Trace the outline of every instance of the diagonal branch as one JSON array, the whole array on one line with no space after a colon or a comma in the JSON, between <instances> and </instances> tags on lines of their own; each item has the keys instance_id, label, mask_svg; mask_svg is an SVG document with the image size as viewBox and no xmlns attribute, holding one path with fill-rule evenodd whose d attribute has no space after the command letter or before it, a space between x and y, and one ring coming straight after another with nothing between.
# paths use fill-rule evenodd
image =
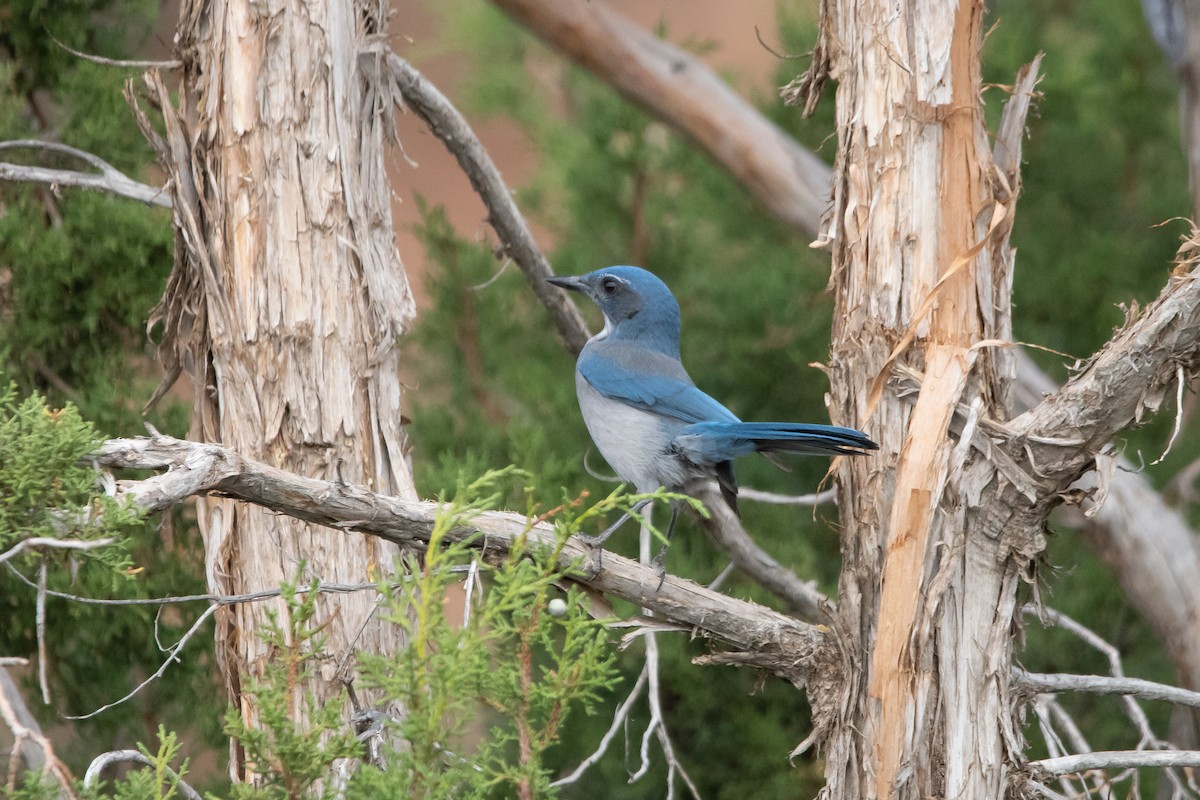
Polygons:
<instances>
[{"instance_id":1,"label":"diagonal branch","mask_svg":"<svg viewBox=\"0 0 1200 800\"><path fill-rule=\"evenodd\" d=\"M657 37L602 4L540 0L493 0L494 4L573 61L608 82L624 96L682 133L729 171L778 219L813 236L818 236L819 221L829 202L830 169L816 156L767 119L693 54Z\"/></svg>"},{"instance_id":2,"label":"diagonal branch","mask_svg":"<svg viewBox=\"0 0 1200 800\"><path fill-rule=\"evenodd\" d=\"M57 784L56 797L60 800L74 800L77 796L72 788L72 778L68 770L55 754L51 741L42 731L35 718L26 705L17 685L3 666L7 665L0 663L0 719L8 729L12 737L11 755L13 759L23 760L30 771L40 771ZM16 774L12 767L17 765L10 762L10 768L4 788L10 792L15 788Z\"/></svg>"},{"instance_id":3,"label":"diagonal branch","mask_svg":"<svg viewBox=\"0 0 1200 800\"><path fill-rule=\"evenodd\" d=\"M425 547L441 507L440 503L409 501L374 493L355 485L302 477L245 458L219 445L197 443L159 435L149 438L107 440L90 458L105 467L168 470L143 480L118 482L117 498L126 497L148 511L162 511L193 495L209 493L249 502L309 522L371 534L406 547ZM659 589L656 568L605 552L602 570L576 577L580 583L652 611L658 619L683 626L750 656L739 662L763 667L798 685L806 684L814 671L831 662L828 638L822 630L755 604L732 598L670 575ZM475 543L486 554L506 552L516 538L524 536L535 547L551 548L556 541L553 527L544 523L531 524L524 516L506 512L487 512L476 516L450 536L459 541L483 533ZM564 568L591 561L592 551L574 537L565 544L559 563Z\"/></svg>"},{"instance_id":4,"label":"diagonal branch","mask_svg":"<svg viewBox=\"0 0 1200 800\"><path fill-rule=\"evenodd\" d=\"M738 517L721 498L715 485L710 484L698 488L696 498L702 501L709 510L711 516L698 522L711 540L727 554L735 566L786 603L788 610L803 620L818 621L828 618L822 607L832 607L831 601L815 588L815 583L802 582L794 572L781 564L760 547L746 531Z\"/></svg>"},{"instance_id":5,"label":"diagonal branch","mask_svg":"<svg viewBox=\"0 0 1200 800\"><path fill-rule=\"evenodd\" d=\"M403 98L455 157L488 210L490 223L496 231L506 252L520 266L532 290L549 312L560 334L570 350L577 355L589 337L583 318L565 293L547 283L546 279L554 274L549 263L537 245L528 226L493 161L461 114L439 90L408 62L393 54L388 54L387 62Z\"/></svg>"},{"instance_id":6,"label":"diagonal branch","mask_svg":"<svg viewBox=\"0 0 1200 800\"><path fill-rule=\"evenodd\" d=\"M1179 265L1160 294L1139 317L1131 310L1126 323L1092 359L1085 369L1030 410L1012 421L1011 427L1025 443L1027 454L1042 477L1063 483L1063 489L1092 465L1094 454L1118 432L1157 410L1177 381L1196 376L1200 364L1200 239L1192 238L1181 249Z\"/></svg>"}]
</instances>

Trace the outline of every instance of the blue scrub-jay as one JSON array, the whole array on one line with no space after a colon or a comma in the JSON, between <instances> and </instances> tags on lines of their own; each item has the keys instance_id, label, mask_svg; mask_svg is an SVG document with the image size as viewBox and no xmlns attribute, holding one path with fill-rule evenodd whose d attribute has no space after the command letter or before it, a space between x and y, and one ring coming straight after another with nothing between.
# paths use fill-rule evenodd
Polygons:
<instances>
[{"instance_id":1,"label":"blue scrub-jay","mask_svg":"<svg viewBox=\"0 0 1200 800\"><path fill-rule=\"evenodd\" d=\"M825 455L859 455L879 447L857 429L814 424L741 422L734 414L695 386L680 361L680 308L667 286L652 273L633 266L613 266L576 277L552 277L547 280L558 287L582 293L598 304L604 316L604 328L587 342L578 358L576 374L577 395L582 415L595 444L620 477L642 494L664 489L685 494L695 482L716 479L726 502L737 513L737 489L731 462L737 456L757 451ZM628 513L597 537L583 537L594 546L599 546L630 517ZM666 535L669 540L681 507L675 501ZM665 546L655 561L662 572Z\"/></svg>"}]
</instances>

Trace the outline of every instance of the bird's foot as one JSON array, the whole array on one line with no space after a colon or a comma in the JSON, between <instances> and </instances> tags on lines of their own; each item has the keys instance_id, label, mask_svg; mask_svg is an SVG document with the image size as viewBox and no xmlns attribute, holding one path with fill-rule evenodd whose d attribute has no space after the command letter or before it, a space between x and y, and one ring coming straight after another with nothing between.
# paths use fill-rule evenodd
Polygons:
<instances>
[{"instance_id":1,"label":"bird's foot","mask_svg":"<svg viewBox=\"0 0 1200 800\"><path fill-rule=\"evenodd\" d=\"M602 534L601 536L590 536L582 534L576 534L579 539L590 549L591 553L590 563L586 573L589 579L594 579L600 574L602 567L603 542L607 537Z\"/></svg>"},{"instance_id":2,"label":"bird's foot","mask_svg":"<svg viewBox=\"0 0 1200 800\"><path fill-rule=\"evenodd\" d=\"M656 556L653 562L659 580L655 592L659 591L664 583L666 574L665 563L667 552L667 545L663 545Z\"/></svg>"}]
</instances>

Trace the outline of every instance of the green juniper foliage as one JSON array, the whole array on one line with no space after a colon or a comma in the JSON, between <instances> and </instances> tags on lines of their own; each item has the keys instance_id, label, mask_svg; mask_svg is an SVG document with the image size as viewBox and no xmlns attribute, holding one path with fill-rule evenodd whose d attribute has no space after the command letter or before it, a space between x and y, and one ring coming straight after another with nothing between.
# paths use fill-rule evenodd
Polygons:
<instances>
[{"instance_id":1,"label":"green juniper foliage","mask_svg":"<svg viewBox=\"0 0 1200 800\"><path fill-rule=\"evenodd\" d=\"M379 694L373 709L405 708L404 719L383 724L383 766L358 765L368 745L358 741L344 717L344 702L316 705L310 697L296 697L296 686L310 675L323 650L322 621L316 617L316 587L288 584L281 593L285 609L261 632L271 657L262 679L248 681L244 689L257 711L257 724L251 728L233 708L227 714L226 729L244 748L248 767L259 776L256 784L236 785L228 796L237 800L292 800L343 797L352 800L387 798L501 798L524 794L540 798L556 797L545 755L563 741L578 710L591 714L615 683L614 652L605 621L591 618L584 593L557 588L569 571L557 566L563 544L581 521L628 507L637 498L614 494L589 507L580 499L567 499L549 512L529 506L529 517L553 520L557 533L554 546L538 550L522 535L498 565L478 560L477 535L461 536L473 516L496 508L508 486L529 477L511 468L487 473L463 487L439 515L424 557L406 560L406 574L396 582L379 584L389 621L405 629L408 645L395 656L362 655L361 684ZM142 770L93 794L96 800L160 800L171 787L172 774L164 770L177 756L173 738L161 745L154 770ZM312 727L298 727L291 712L305 703ZM448 611L447 600L465 590L466 611ZM335 777L335 761L354 758L349 777Z\"/></svg>"},{"instance_id":2,"label":"green juniper foliage","mask_svg":"<svg viewBox=\"0 0 1200 800\"><path fill-rule=\"evenodd\" d=\"M19 777L13 790L9 795L10 800L58 800L58 787L54 780L41 771L27 773Z\"/></svg>"},{"instance_id":3,"label":"green juniper foliage","mask_svg":"<svg viewBox=\"0 0 1200 800\"><path fill-rule=\"evenodd\" d=\"M144 597L163 594L189 583L176 577L182 568L164 569L154 576L164 583L157 586L146 582L144 564L170 563L171 554L147 555L145 542L156 530L136 507L108 496L101 488L100 475L86 457L102 439L91 423L83 419L71 403L56 409L36 393L18 401L17 387L0 372L0 554L33 537L87 541L111 540L111 544L90 549L31 548L8 560L0 572L0 614L7 622L0 626L0 654L38 658L38 645L34 630L37 573L45 566L49 590L91 597ZM55 706L34 705L34 710L53 720L53 711L88 711L127 693L143 675L157 668L163 656L155 641L156 609L153 605L121 608L87 605L53 596L47 597L45 633L49 684ZM96 745L123 729L142 704L166 714L187 704L186 697L214 693L215 686L200 658L187 659L161 682L154 683L135 701L92 720L73 723L85 740L78 751L60 747L59 753L76 772L103 748ZM179 636L191 621L167 614L159 620L158 634L166 640ZM33 672L25 678L30 697L37 696ZM179 719L204 720L193 709ZM154 720L155 715L141 712L138 718Z\"/></svg>"},{"instance_id":4,"label":"green juniper foliage","mask_svg":"<svg viewBox=\"0 0 1200 800\"><path fill-rule=\"evenodd\" d=\"M160 727L157 732L158 747L152 751L140 743L136 749L151 763L145 768L134 769L121 779L111 782L101 780L85 788L80 781L72 788L79 800L177 800L182 797L179 785L187 774L190 759L180 758L183 748L176 735ZM4 796L12 800L60 800L59 786L44 772L31 772L24 775L13 792ZM111 765L110 770L119 768ZM122 764L135 762L117 762Z\"/></svg>"},{"instance_id":5,"label":"green juniper foliage","mask_svg":"<svg viewBox=\"0 0 1200 800\"><path fill-rule=\"evenodd\" d=\"M73 405L106 436L145 433L141 409L160 377L144 327L172 265L170 212L97 192L0 181L0 371L17 383L19 396L40 394L53 409ZM153 30L159 5L155 0L13 0L0 8L0 140L39 139L60 142L94 153L136 179L155 180L142 172L155 163L122 95L122 83L138 71L94 64L61 49L50 36L78 50L116 59L130 56ZM170 642L190 626L194 611L176 606L159 615L157 606L115 608L77 603L52 596L46 602L46 643L52 706L33 705L43 722L58 721L63 713L84 713L123 696L163 662L155 634ZM186 731L189 743L211 747L222 759L219 682L202 649L211 627L198 632L183 659L134 699L92 719L72 723L73 737L57 750L72 771L79 775L93 756L117 742L152 741L158 723ZM48 588L76 595L114 599L202 593L204 553L189 512L179 509L166 519L155 518L123 530L124 549L95 552L129 568L53 553ZM38 648L34 631L36 590L10 570L0 569L0 654L32 657ZM4 150L2 160L85 171L93 168L75 158L32 150ZM148 418L160 430L182 436L188 427L186 406L165 401ZM37 576L27 562L13 565L25 576ZM27 697L38 695L34 680Z\"/></svg>"},{"instance_id":6,"label":"green juniper foliage","mask_svg":"<svg viewBox=\"0 0 1200 800\"><path fill-rule=\"evenodd\" d=\"M296 582L282 586L283 615L268 611L269 621L259 634L269 649L269 660L262 678L246 678L243 691L256 711L255 725L248 725L238 709L230 709L226 716L226 732L238 740L244 750L246 767L260 777L261 783L234 785L231 796L237 800L296 800L303 797L333 798L337 793L331 779L335 760L357 756L361 750L343 719L341 703L321 703L311 695L296 696L301 684L312 676L315 660L324 649L323 623L316 618L318 591L299 592ZM302 726L294 716L296 708L303 708L310 723ZM321 792L309 791L323 781L325 786ZM296 572L303 575L303 563Z\"/></svg>"},{"instance_id":7,"label":"green juniper foliage","mask_svg":"<svg viewBox=\"0 0 1200 800\"><path fill-rule=\"evenodd\" d=\"M4 367L24 391L38 390L56 403L69 399L104 430L126 433L142 432L140 408L157 379L145 331L146 320L161 291L172 262L170 212L94 191L67 188L54 190L25 183L0 183L0 341L5 342ZM136 124L121 92L130 71L89 62L62 49L50 36L75 49L114 58L126 57L152 31L158 7L154 0L14 0L0 16L0 139L40 139L60 142L95 154L136 179L155 159ZM71 156L30 149L4 150L3 160L85 172L94 168ZM155 418L160 429L183 432L186 417L177 410L167 410L170 419Z\"/></svg>"},{"instance_id":8,"label":"green juniper foliage","mask_svg":"<svg viewBox=\"0 0 1200 800\"><path fill-rule=\"evenodd\" d=\"M611 497L580 513L581 499L566 499L549 513L529 505L528 517L554 519L558 533L554 548L539 552L522 536L498 566L479 561L470 539L457 539L451 534L477 513L496 507L507 494L503 489L522 473L509 469L491 472L462 487L446 512L440 514L423 559L408 562L409 579L384 587L391 620L405 629L409 642L399 659L365 656L365 683L401 700L408 713L397 731L406 745L391 753L387 770L368 768L356 776L349 797L362 799L402 795L409 798L555 796L545 754L562 740L575 708L591 713L615 681L613 648L603 621L589 617L586 597L575 587L565 593L556 586L565 576L556 563L567 538L582 520L636 501L626 497ZM473 571L461 616L447 612L446 601L463 582L462 565Z\"/></svg>"},{"instance_id":9,"label":"green juniper foliage","mask_svg":"<svg viewBox=\"0 0 1200 800\"><path fill-rule=\"evenodd\" d=\"M84 550L35 549L24 552L14 565L27 567L45 560L55 562L65 559L96 562L116 572L130 565L127 538L130 528L139 524L143 515L131 504L118 502L99 490L97 470L84 463L84 458L100 442L93 426L82 418L71 404L55 410L36 394L18 402L16 384L5 380L0 371L0 553L17 546L20 541L39 537L82 542L110 539L112 544Z\"/></svg>"}]
</instances>

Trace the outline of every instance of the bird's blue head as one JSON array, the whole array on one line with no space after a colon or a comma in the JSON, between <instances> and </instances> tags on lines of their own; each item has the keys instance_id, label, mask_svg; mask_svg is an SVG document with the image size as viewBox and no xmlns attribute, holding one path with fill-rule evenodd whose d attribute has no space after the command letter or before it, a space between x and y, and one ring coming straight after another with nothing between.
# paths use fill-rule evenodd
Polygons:
<instances>
[{"instance_id":1,"label":"bird's blue head","mask_svg":"<svg viewBox=\"0 0 1200 800\"><path fill-rule=\"evenodd\" d=\"M615 340L636 341L641 345L678 358L679 352L680 312L679 305L667 285L649 271L634 266L610 266L578 277L553 277L546 279L554 285L586 295L600 307L605 319L605 328L598 338L608 336Z\"/></svg>"}]
</instances>

